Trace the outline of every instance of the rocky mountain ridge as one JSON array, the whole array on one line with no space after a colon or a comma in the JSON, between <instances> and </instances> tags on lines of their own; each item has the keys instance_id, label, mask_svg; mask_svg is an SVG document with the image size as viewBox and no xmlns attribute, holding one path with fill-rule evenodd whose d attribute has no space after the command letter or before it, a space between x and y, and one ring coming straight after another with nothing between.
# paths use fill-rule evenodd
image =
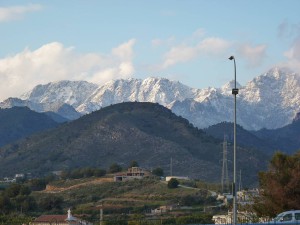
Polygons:
<instances>
[{"instance_id":1,"label":"rocky mountain ridge","mask_svg":"<svg viewBox=\"0 0 300 225\"><path fill-rule=\"evenodd\" d=\"M51 111L56 112L69 119L76 119L81 115L90 113L106 106L123 102L151 102L158 103L170 109L175 113L187 119L197 127L204 128L224 121L233 122L233 112L234 104L231 92L233 85L229 82L220 88L212 88L198 89L189 87L177 81L173 81L163 78L155 78L151 77L143 80L139 79L113 80L101 86L83 81L61 81L37 86L19 98L9 98L0 104L0 108L7 108L15 106L27 106L33 110L38 112ZM238 85L240 91L237 97L237 122L247 130L258 130L262 128L273 129L282 127L292 122L298 112L300 112L300 76L285 69L274 68L255 78L244 86Z\"/></svg>"}]
</instances>

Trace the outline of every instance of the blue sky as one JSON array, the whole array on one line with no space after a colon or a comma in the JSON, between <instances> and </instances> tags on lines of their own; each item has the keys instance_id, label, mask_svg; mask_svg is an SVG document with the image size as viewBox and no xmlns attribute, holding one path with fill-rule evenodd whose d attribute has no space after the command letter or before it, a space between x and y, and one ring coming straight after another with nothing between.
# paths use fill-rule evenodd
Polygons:
<instances>
[{"instance_id":1,"label":"blue sky","mask_svg":"<svg viewBox=\"0 0 300 225\"><path fill-rule=\"evenodd\" d=\"M18 96L36 85L65 79L72 80L84 80L102 84L112 79L129 78L163 77L178 81L195 88L220 87L233 78L233 62L228 60L229 55L234 55L237 63L237 79L242 85L275 66L288 67L296 72L300 73L300 0L294 0L208 0L127 0L103 0L74 0L28 1L0 0L0 28L1 32L0 63L0 100L13 96Z\"/></svg>"}]
</instances>

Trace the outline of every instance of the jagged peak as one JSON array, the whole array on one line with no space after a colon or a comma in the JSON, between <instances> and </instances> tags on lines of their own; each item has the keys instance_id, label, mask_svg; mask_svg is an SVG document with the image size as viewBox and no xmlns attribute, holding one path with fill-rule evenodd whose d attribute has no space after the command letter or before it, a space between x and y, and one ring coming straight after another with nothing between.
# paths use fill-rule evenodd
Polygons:
<instances>
[{"instance_id":1,"label":"jagged peak","mask_svg":"<svg viewBox=\"0 0 300 225\"><path fill-rule=\"evenodd\" d=\"M88 85L92 87L92 86L96 88L97 86L98 85L89 82L80 80L81 81L62 80L58 81L50 82L46 84L41 84L37 85L32 89L30 91L26 92L20 96L20 99L25 100L30 98L34 96L33 95L36 97L41 95L45 93L43 92L48 89L54 89L56 90L60 88L69 87L73 87L71 86L77 87L81 85Z\"/></svg>"},{"instance_id":2,"label":"jagged peak","mask_svg":"<svg viewBox=\"0 0 300 225\"><path fill-rule=\"evenodd\" d=\"M230 81L225 84L220 88L221 92L221 93L226 94L226 95L231 94L232 89L235 87L235 80L232 80ZM242 85L240 83L236 82L236 88L241 89L242 87Z\"/></svg>"},{"instance_id":3,"label":"jagged peak","mask_svg":"<svg viewBox=\"0 0 300 225\"><path fill-rule=\"evenodd\" d=\"M290 74L294 74L290 69L286 67L281 67L277 66L275 67L274 67L270 69L266 72L260 76L258 78L262 76L265 76L275 78L277 80Z\"/></svg>"},{"instance_id":4,"label":"jagged peak","mask_svg":"<svg viewBox=\"0 0 300 225\"><path fill-rule=\"evenodd\" d=\"M147 83L155 83L163 81L172 81L166 78L164 78L151 76L146 78L145 79L133 78L134 77L128 78L114 79L110 80L103 84L103 86L110 85L117 83L121 83L134 82L139 82L141 81Z\"/></svg>"},{"instance_id":5,"label":"jagged peak","mask_svg":"<svg viewBox=\"0 0 300 225\"><path fill-rule=\"evenodd\" d=\"M121 86L125 84L125 85L129 83L135 83L139 84L144 87L152 87L156 85L162 87L166 85L177 85L180 87L191 89L193 89L185 85L178 81L167 79L169 78L153 77L148 77L144 79L129 78L125 79L120 79L112 80L107 82L103 85L99 86L98 89L101 89L109 87L114 88Z\"/></svg>"},{"instance_id":6,"label":"jagged peak","mask_svg":"<svg viewBox=\"0 0 300 225\"><path fill-rule=\"evenodd\" d=\"M268 84L272 83L277 84L279 80L282 83L286 82L288 80L293 80L295 79L299 81L300 83L300 76L294 72L289 69L285 67L273 67L266 72L256 77L252 80L250 81L246 84L246 88L251 89L254 87L252 86L260 86L260 84L264 84L267 82Z\"/></svg>"},{"instance_id":7,"label":"jagged peak","mask_svg":"<svg viewBox=\"0 0 300 225\"><path fill-rule=\"evenodd\" d=\"M222 90L226 89L224 90L230 89L230 90L235 87L235 80L232 80L228 82L221 87ZM242 86L237 80L236 85L237 88L241 88Z\"/></svg>"}]
</instances>

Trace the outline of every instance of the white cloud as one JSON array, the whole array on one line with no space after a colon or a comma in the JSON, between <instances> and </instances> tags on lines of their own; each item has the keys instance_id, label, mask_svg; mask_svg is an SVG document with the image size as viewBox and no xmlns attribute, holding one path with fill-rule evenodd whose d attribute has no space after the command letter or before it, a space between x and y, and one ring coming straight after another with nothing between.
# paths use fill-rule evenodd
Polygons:
<instances>
[{"instance_id":1,"label":"white cloud","mask_svg":"<svg viewBox=\"0 0 300 225\"><path fill-rule=\"evenodd\" d=\"M243 44L239 46L237 50L239 55L244 59L249 67L255 67L260 66L263 62L266 56L266 52L267 46L262 44L254 46L250 44Z\"/></svg>"},{"instance_id":2,"label":"white cloud","mask_svg":"<svg viewBox=\"0 0 300 225\"><path fill-rule=\"evenodd\" d=\"M283 53L287 60L278 64L280 65L278 66L287 67L300 74L300 23L293 23L295 24L289 23L286 19L285 21L281 23L278 27L278 36L281 38L285 38L291 40L291 45L289 49Z\"/></svg>"},{"instance_id":3,"label":"white cloud","mask_svg":"<svg viewBox=\"0 0 300 225\"><path fill-rule=\"evenodd\" d=\"M192 47L184 45L180 45L182 46L176 46L172 48L166 53L164 57L164 61L162 65L162 68L167 68L174 65L178 63L181 63L189 61L196 57L198 53L197 47Z\"/></svg>"},{"instance_id":4,"label":"white cloud","mask_svg":"<svg viewBox=\"0 0 300 225\"><path fill-rule=\"evenodd\" d=\"M165 40L161 39L154 39L151 41L151 45L154 47L159 47L164 45L165 46L170 46L175 42L175 38L176 37L173 36L169 37L169 38Z\"/></svg>"},{"instance_id":5,"label":"white cloud","mask_svg":"<svg viewBox=\"0 0 300 225\"><path fill-rule=\"evenodd\" d=\"M283 63L282 62L282 66L288 67L289 68L299 73L300 73L300 35L295 39L290 49L284 53L284 55L288 60L287 62Z\"/></svg>"},{"instance_id":6,"label":"white cloud","mask_svg":"<svg viewBox=\"0 0 300 225\"><path fill-rule=\"evenodd\" d=\"M294 42L291 48L286 52L283 54L290 60L295 60L300 62L300 35Z\"/></svg>"},{"instance_id":7,"label":"white cloud","mask_svg":"<svg viewBox=\"0 0 300 225\"><path fill-rule=\"evenodd\" d=\"M198 47L200 53L204 53L207 55L212 55L216 56L223 55L230 46L231 45L230 42L227 41L223 39L214 37L210 37L212 38L207 38L200 42L197 47Z\"/></svg>"},{"instance_id":8,"label":"white cloud","mask_svg":"<svg viewBox=\"0 0 300 225\"><path fill-rule=\"evenodd\" d=\"M132 75L134 72L134 67L132 63L133 62L128 61L126 62L122 62L119 66L119 71L121 76L123 77L127 77L128 75Z\"/></svg>"},{"instance_id":9,"label":"white cloud","mask_svg":"<svg viewBox=\"0 0 300 225\"><path fill-rule=\"evenodd\" d=\"M125 43L124 43L117 47L112 50L112 54L122 59L132 59L133 55L133 47L136 41L135 39L132 39Z\"/></svg>"},{"instance_id":10,"label":"white cloud","mask_svg":"<svg viewBox=\"0 0 300 225\"><path fill-rule=\"evenodd\" d=\"M111 54L105 55L94 53L89 53L85 54L77 53L73 47L64 47L62 43L55 42L47 44L33 51L27 48L23 51L15 55L1 59L0 60L0 77L1 81L0 86L1 90L0 95L0 99L14 96L18 96L32 88L36 85L53 81L66 79L67 80L85 80L98 83L103 83L115 78L126 78L131 77L135 70L132 61L134 54L133 49L135 40L129 40L129 41L120 45L112 50Z\"/></svg>"},{"instance_id":11,"label":"white cloud","mask_svg":"<svg viewBox=\"0 0 300 225\"><path fill-rule=\"evenodd\" d=\"M18 6L4 7L0 7L0 22L8 21L22 18L24 14L32 12L41 10L42 8L42 6L38 4L30 4L26 6Z\"/></svg>"},{"instance_id":12,"label":"white cloud","mask_svg":"<svg viewBox=\"0 0 300 225\"><path fill-rule=\"evenodd\" d=\"M172 66L182 63L187 63L200 57L209 58L213 60L224 59L233 54L239 55L240 59L244 61L246 66L251 67L256 67L261 66L264 62L267 56L267 45L263 44L242 43L224 39L219 37L210 37L207 35L205 30L200 28L193 33L189 36L182 39L180 43L173 41L172 46L168 46L167 45L168 49L165 53L162 58L162 62L152 67L154 72L155 71L165 70ZM153 46L162 46L167 40L155 39L151 42ZM284 29L284 24L281 29Z\"/></svg>"},{"instance_id":13,"label":"white cloud","mask_svg":"<svg viewBox=\"0 0 300 225\"><path fill-rule=\"evenodd\" d=\"M151 41L151 45L155 47L157 47L163 44L163 40L161 39L154 39Z\"/></svg>"},{"instance_id":14,"label":"white cloud","mask_svg":"<svg viewBox=\"0 0 300 225\"><path fill-rule=\"evenodd\" d=\"M165 69L176 64L190 61L199 56L211 56L216 57L221 56L227 51L231 44L227 41L223 39L219 38L211 37L210 38L206 38L193 45L182 44L177 46L173 46L164 56L164 59L161 68Z\"/></svg>"},{"instance_id":15,"label":"white cloud","mask_svg":"<svg viewBox=\"0 0 300 225\"><path fill-rule=\"evenodd\" d=\"M205 37L203 36L207 33L206 32L203 28L200 28L198 29L193 33L192 38L200 38Z\"/></svg>"}]
</instances>

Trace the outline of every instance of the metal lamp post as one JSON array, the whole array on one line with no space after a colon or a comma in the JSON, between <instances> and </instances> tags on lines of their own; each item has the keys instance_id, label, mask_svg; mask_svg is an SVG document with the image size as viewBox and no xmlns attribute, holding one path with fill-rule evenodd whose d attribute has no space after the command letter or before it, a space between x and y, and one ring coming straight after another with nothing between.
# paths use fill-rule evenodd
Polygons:
<instances>
[{"instance_id":1,"label":"metal lamp post","mask_svg":"<svg viewBox=\"0 0 300 225\"><path fill-rule=\"evenodd\" d=\"M237 224L237 207L236 188L236 97L239 91L236 86L236 65L235 58L234 56L230 56L229 59L234 61L234 74L235 84L233 90L232 88L232 93L234 96L234 154L233 152L234 156L233 164L234 168L233 175L233 220L232 224L235 225Z\"/></svg>"}]
</instances>

